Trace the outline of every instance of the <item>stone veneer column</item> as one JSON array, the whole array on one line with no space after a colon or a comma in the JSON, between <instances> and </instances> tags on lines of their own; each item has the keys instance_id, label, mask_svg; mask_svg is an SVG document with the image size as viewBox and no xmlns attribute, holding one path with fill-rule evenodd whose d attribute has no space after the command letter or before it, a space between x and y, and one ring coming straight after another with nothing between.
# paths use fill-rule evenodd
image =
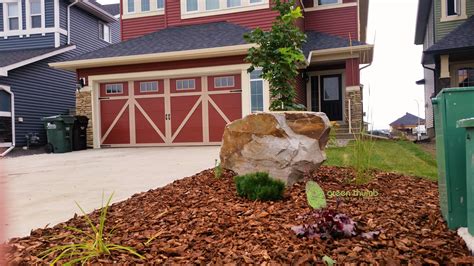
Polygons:
<instances>
[{"instance_id":1,"label":"stone veneer column","mask_svg":"<svg viewBox=\"0 0 474 266\"><path fill-rule=\"evenodd\" d=\"M349 123L349 101L350 99L351 105L352 128L358 130L363 127L363 100L361 88L357 86L347 87L345 95L346 96L345 101L345 114L346 122Z\"/></svg>"},{"instance_id":2,"label":"stone veneer column","mask_svg":"<svg viewBox=\"0 0 474 266\"><path fill-rule=\"evenodd\" d=\"M86 90L86 87L79 92L76 92L76 115L78 115L85 116L89 118L89 121L87 131L87 146L89 147L93 147L93 141L92 108L92 91L90 90Z\"/></svg>"}]
</instances>

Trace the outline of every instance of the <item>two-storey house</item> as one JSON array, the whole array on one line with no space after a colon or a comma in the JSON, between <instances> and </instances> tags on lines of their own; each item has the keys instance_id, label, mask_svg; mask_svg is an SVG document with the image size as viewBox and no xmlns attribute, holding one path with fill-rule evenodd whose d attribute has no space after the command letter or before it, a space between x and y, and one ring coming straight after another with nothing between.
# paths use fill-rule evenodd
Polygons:
<instances>
[{"instance_id":1,"label":"two-storey house","mask_svg":"<svg viewBox=\"0 0 474 266\"><path fill-rule=\"evenodd\" d=\"M197 145L214 145L220 143L225 125L231 121L253 112L267 111L270 103L269 88L267 82L261 78L259 69L247 74L249 64L244 61L248 48L254 46L244 41L243 34L257 27L269 30L277 14L272 9L272 0L121 0L121 23L123 42L85 54L68 61L51 64L54 68L75 71L84 87L80 90L78 111L91 118L92 124L89 144L96 148L105 147ZM370 64L373 56L373 46L365 43L368 14L368 0L306 0L298 3L304 9L304 18L298 25L309 36L303 49L306 57L306 63L296 81L299 103L306 105L308 110L325 112L331 120L359 128L363 121L362 94L360 82L360 64Z\"/></svg>"},{"instance_id":2,"label":"two-storey house","mask_svg":"<svg viewBox=\"0 0 474 266\"><path fill-rule=\"evenodd\" d=\"M424 79L417 82L417 84L424 85L425 95L425 102L426 124L428 135L434 137L434 129L433 108L431 102L431 98L437 95L443 88L454 87L461 87L474 86L474 0L419 0L416 28L415 44L419 45L423 45L423 53L421 62L424 69Z\"/></svg>"},{"instance_id":3,"label":"two-storey house","mask_svg":"<svg viewBox=\"0 0 474 266\"><path fill-rule=\"evenodd\" d=\"M119 16L120 12L115 4L116 14L107 13L106 9L113 10L114 5L103 6L96 2L84 0L71 1L67 0L5 0L0 2L0 148L4 148L0 153L15 146L24 146L29 141L37 141L44 144L46 140L45 132L41 117L67 113L75 107L75 93L77 85L77 80L74 73L50 68L49 63L63 60L107 46L112 43L120 41L120 21L114 16Z\"/></svg>"}]
</instances>

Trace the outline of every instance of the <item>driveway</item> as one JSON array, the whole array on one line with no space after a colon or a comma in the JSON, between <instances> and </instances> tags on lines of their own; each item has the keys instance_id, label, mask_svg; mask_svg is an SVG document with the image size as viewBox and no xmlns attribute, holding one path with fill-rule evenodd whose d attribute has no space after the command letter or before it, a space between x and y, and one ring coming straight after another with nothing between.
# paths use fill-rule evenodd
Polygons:
<instances>
[{"instance_id":1,"label":"driveway","mask_svg":"<svg viewBox=\"0 0 474 266\"><path fill-rule=\"evenodd\" d=\"M89 150L63 154L43 154L4 159L0 161L4 170L2 181L6 180L7 192L7 238L27 236L32 229L41 228L54 225L73 217L74 213L80 213L74 202L75 200L88 212L100 207L102 200L102 192L105 192L106 197L115 192L113 202L122 201L137 193L164 186L178 179L189 176L214 166L215 161L218 157L219 147L161 147L157 148L134 148Z\"/></svg>"}]
</instances>

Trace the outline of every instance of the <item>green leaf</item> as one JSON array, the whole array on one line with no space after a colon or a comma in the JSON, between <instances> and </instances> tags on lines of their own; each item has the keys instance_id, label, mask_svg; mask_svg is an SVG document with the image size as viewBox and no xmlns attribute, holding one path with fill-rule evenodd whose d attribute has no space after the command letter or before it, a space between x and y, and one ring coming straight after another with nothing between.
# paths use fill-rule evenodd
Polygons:
<instances>
[{"instance_id":1,"label":"green leaf","mask_svg":"<svg viewBox=\"0 0 474 266\"><path fill-rule=\"evenodd\" d=\"M322 258L322 259L324 263L328 266L332 266L336 264L336 261L334 260L330 257L326 255Z\"/></svg>"},{"instance_id":2,"label":"green leaf","mask_svg":"<svg viewBox=\"0 0 474 266\"><path fill-rule=\"evenodd\" d=\"M308 203L313 209L318 209L325 208L327 205L325 194L323 190L316 182L312 181L308 181L306 185L306 192Z\"/></svg>"}]
</instances>

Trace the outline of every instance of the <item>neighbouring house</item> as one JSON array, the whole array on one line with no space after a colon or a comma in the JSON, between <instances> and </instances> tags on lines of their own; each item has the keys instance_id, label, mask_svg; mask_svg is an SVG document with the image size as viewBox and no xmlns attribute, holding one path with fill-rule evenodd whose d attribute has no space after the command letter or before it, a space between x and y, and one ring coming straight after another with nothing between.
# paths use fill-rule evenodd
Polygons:
<instances>
[{"instance_id":1,"label":"neighbouring house","mask_svg":"<svg viewBox=\"0 0 474 266\"><path fill-rule=\"evenodd\" d=\"M76 71L78 79L83 81L84 86L77 95L77 112L87 116L92 120L87 143L95 148L108 147L194 145L216 145L221 143L224 128L227 123L253 112L267 111L270 103L268 83L260 77L260 71L246 72L250 65L243 60L252 44L246 44L242 35L257 27L268 31L277 14L271 9L272 3L267 0L121 0L121 24L123 42L79 56L71 60L50 64L53 68ZM350 131L360 129L363 122L362 90L360 82L360 68L362 64L371 64L373 55L373 45L366 44L366 31L368 16L368 0L309 0L303 2L304 17L298 25L309 37L303 48L307 61L296 81L297 85L298 102L306 105L308 110L325 112L331 120L338 121Z\"/></svg>"},{"instance_id":2,"label":"neighbouring house","mask_svg":"<svg viewBox=\"0 0 474 266\"><path fill-rule=\"evenodd\" d=\"M75 93L77 85L76 75L71 72L50 68L49 63L65 60L109 45L120 41L120 23L116 17L120 14L119 5L101 6L98 2L83 0L74 1L64 0L11 0L0 3L0 13L2 17L0 21L0 148L10 148L14 146L25 146L29 142L45 143L46 139L44 127L41 118L47 116L62 114L67 114L70 110L75 108ZM109 13L113 8L115 13Z\"/></svg>"},{"instance_id":3,"label":"neighbouring house","mask_svg":"<svg viewBox=\"0 0 474 266\"><path fill-rule=\"evenodd\" d=\"M426 124L428 135L432 138L435 134L434 129L433 108L430 100L439 93L443 88L456 87L463 87L474 86L474 0L419 0L415 39L415 44L419 45L423 45L423 53L421 63L424 70L424 78L416 83L424 86L425 92L425 102Z\"/></svg>"},{"instance_id":4,"label":"neighbouring house","mask_svg":"<svg viewBox=\"0 0 474 266\"><path fill-rule=\"evenodd\" d=\"M418 130L419 132L421 127L425 125L425 119L423 119L407 112L405 115L390 123L391 131L392 133L396 133L401 132L407 135L411 135L418 134Z\"/></svg>"}]
</instances>

